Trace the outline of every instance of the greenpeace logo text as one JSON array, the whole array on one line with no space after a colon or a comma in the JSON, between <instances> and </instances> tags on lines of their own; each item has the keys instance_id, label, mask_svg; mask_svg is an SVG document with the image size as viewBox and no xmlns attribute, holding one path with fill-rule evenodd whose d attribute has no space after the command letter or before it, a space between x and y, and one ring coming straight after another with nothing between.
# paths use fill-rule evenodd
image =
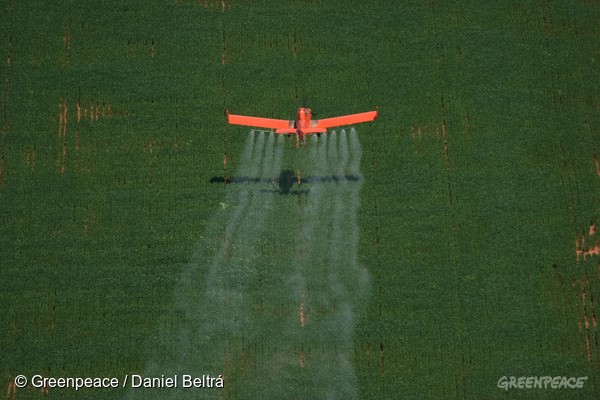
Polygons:
<instances>
[{"instance_id":1,"label":"greenpeace logo text","mask_svg":"<svg viewBox=\"0 0 600 400\"><path fill-rule=\"evenodd\" d=\"M549 376L533 376L527 377L503 376L497 381L498 388L506 390L513 389L578 389L583 388L584 383L588 378L587 376L583 377Z\"/></svg>"}]
</instances>

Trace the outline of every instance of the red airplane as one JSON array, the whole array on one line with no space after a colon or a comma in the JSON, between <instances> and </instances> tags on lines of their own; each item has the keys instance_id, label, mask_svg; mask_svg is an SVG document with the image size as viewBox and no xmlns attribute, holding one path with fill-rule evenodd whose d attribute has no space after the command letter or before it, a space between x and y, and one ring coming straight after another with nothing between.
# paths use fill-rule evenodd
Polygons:
<instances>
[{"instance_id":1,"label":"red airplane","mask_svg":"<svg viewBox=\"0 0 600 400\"><path fill-rule=\"evenodd\" d=\"M296 135L298 140L297 145L305 142L306 135L311 134L315 134L319 135L325 132L329 128L373 121L378 117L378 108L374 111L316 120L312 120L312 113L310 108L303 107L298 109L296 116L296 120L286 120L237 115L230 114L227 110L228 122L231 124L272 129L275 129L275 134Z\"/></svg>"}]
</instances>

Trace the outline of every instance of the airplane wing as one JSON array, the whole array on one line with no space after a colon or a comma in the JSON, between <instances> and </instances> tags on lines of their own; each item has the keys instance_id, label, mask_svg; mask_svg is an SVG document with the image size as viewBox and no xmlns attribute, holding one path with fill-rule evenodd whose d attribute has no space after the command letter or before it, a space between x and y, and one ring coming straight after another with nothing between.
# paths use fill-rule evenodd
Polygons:
<instances>
[{"instance_id":1,"label":"airplane wing","mask_svg":"<svg viewBox=\"0 0 600 400\"><path fill-rule=\"evenodd\" d=\"M378 111L379 110L361 113L329 118L317 120L317 123L320 128L328 128L347 125L351 125L359 123L374 121L378 115Z\"/></svg>"},{"instance_id":2,"label":"airplane wing","mask_svg":"<svg viewBox=\"0 0 600 400\"><path fill-rule=\"evenodd\" d=\"M256 117L238 115L228 114L228 122L231 124L248 126L273 129L288 128L293 125L293 122L286 120L266 118Z\"/></svg>"}]
</instances>

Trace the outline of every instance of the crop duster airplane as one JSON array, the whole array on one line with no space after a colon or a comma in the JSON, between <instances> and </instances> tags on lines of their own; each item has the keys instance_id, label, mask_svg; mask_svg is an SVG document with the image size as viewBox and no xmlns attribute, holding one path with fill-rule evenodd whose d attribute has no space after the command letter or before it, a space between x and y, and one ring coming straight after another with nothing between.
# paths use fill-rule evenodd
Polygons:
<instances>
[{"instance_id":1,"label":"crop duster airplane","mask_svg":"<svg viewBox=\"0 0 600 400\"><path fill-rule=\"evenodd\" d=\"M374 111L315 120L312 119L312 113L310 108L302 107L298 109L295 120L286 120L237 115L227 113L229 124L241 125L262 128L275 129L275 134L292 135L296 135L297 141L297 146L305 142L306 135L315 134L319 135L325 132L329 128L373 121L378 117L378 108Z\"/></svg>"}]
</instances>

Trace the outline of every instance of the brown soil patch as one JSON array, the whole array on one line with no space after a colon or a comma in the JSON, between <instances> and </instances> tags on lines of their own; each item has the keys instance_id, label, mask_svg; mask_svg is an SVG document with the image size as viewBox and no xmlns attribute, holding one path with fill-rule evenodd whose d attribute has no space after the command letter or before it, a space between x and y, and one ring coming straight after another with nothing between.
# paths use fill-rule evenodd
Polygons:
<instances>
[{"instance_id":1,"label":"brown soil patch","mask_svg":"<svg viewBox=\"0 0 600 400\"><path fill-rule=\"evenodd\" d=\"M584 347L583 349L584 337L583 326L581 309L580 308L579 295L580 294L576 293L576 309L578 321L579 334L580 338L581 350L581 354L583 357L584 353ZM592 354L588 353L588 357L592 356L590 355ZM575 286L575 283L573 283L573 286Z\"/></svg>"},{"instance_id":2,"label":"brown soil patch","mask_svg":"<svg viewBox=\"0 0 600 400\"><path fill-rule=\"evenodd\" d=\"M60 99L59 104L59 129L58 134L59 140L62 139L63 143L62 149L62 153L58 156L57 164L62 174L64 174L65 170L65 166L67 151L67 142L66 144L67 130L68 104L66 100Z\"/></svg>"},{"instance_id":3,"label":"brown soil patch","mask_svg":"<svg viewBox=\"0 0 600 400\"><path fill-rule=\"evenodd\" d=\"M589 300L592 319L594 330L597 330L597 324L594 305L594 298L593 293L592 286L589 279L589 276L586 271L585 276L585 281L589 289L589 293L590 301Z\"/></svg>"},{"instance_id":4,"label":"brown soil patch","mask_svg":"<svg viewBox=\"0 0 600 400\"><path fill-rule=\"evenodd\" d=\"M70 59L71 49L71 45L72 37L70 27L69 28L64 34L63 37L63 46L62 65L64 66L68 64Z\"/></svg>"},{"instance_id":5,"label":"brown soil patch","mask_svg":"<svg viewBox=\"0 0 600 400\"><path fill-rule=\"evenodd\" d=\"M590 327L587 302L587 296L584 283L581 277L579 281L581 290L581 299L583 314L583 322L585 326L585 347L587 355L588 360L591 364L592 360L592 346L590 332ZM580 330L582 329L581 322L580 323Z\"/></svg>"},{"instance_id":6,"label":"brown soil patch","mask_svg":"<svg viewBox=\"0 0 600 400\"><path fill-rule=\"evenodd\" d=\"M67 124L68 106L66 100L64 100L63 103L63 111L64 115L63 122L64 123L63 130L64 136L66 136L67 132Z\"/></svg>"},{"instance_id":7,"label":"brown soil patch","mask_svg":"<svg viewBox=\"0 0 600 400\"><path fill-rule=\"evenodd\" d=\"M26 162L28 167L33 171L35 168L37 151L36 153L35 147L33 148L29 148L28 146L27 151Z\"/></svg>"},{"instance_id":8,"label":"brown soil patch","mask_svg":"<svg viewBox=\"0 0 600 400\"><path fill-rule=\"evenodd\" d=\"M596 304L593 291L594 284L597 284L598 280L594 279L590 280L586 264L580 265L581 257L585 262L588 257L600 256L600 247L597 240L591 245L591 239L596 233L595 223L592 220L588 232L584 231L580 234L576 236L576 249L577 269L582 272L579 277L573 280L572 286L575 291L576 312L577 314L580 339L581 355L587 358L591 365L595 364L600 356L598 353L600 348L598 338L598 323L595 308ZM600 281L600 264L598 278Z\"/></svg>"},{"instance_id":9,"label":"brown soil patch","mask_svg":"<svg viewBox=\"0 0 600 400\"><path fill-rule=\"evenodd\" d=\"M88 173L91 173L92 169L92 161L93 155L92 148L90 144L88 144L87 149L88 155L87 164L87 168L86 168ZM96 171L96 167L95 160L94 161L94 172Z\"/></svg>"},{"instance_id":10,"label":"brown soil patch","mask_svg":"<svg viewBox=\"0 0 600 400\"><path fill-rule=\"evenodd\" d=\"M560 310L559 320L567 323L569 329L578 330L580 356L588 360L591 367L596 367L600 359L600 345L596 309L598 305L597 301L594 297L594 291L597 291L600 280L600 265L596 266L595 261L590 259L594 264L580 262L582 258L584 262L589 257L598 257L600 253L600 247L598 241L591 239L596 233L595 223L593 221L589 227L577 234L575 239L576 261L576 266L574 271L568 273L568 275L575 274L573 278L565 279L558 270L559 265L553 265L553 280L546 289L553 293L556 307ZM572 314L576 314L576 323Z\"/></svg>"},{"instance_id":11,"label":"brown soil patch","mask_svg":"<svg viewBox=\"0 0 600 400\"><path fill-rule=\"evenodd\" d=\"M225 65L226 59L227 48L226 47L226 41L224 31L222 34L221 40L222 38L222 65Z\"/></svg>"},{"instance_id":12,"label":"brown soil patch","mask_svg":"<svg viewBox=\"0 0 600 400\"><path fill-rule=\"evenodd\" d=\"M581 237L576 237L576 252L577 262L579 262L580 258L583 257L583 260L586 261L588 256L591 257L600 255L600 247L597 240L593 246L586 246L585 235L582 234ZM592 227L590 227L590 232L592 232ZM594 227L594 234L595 232L595 225Z\"/></svg>"},{"instance_id":13,"label":"brown soil patch","mask_svg":"<svg viewBox=\"0 0 600 400\"><path fill-rule=\"evenodd\" d=\"M80 146L80 127L79 129L81 118L81 112L82 108L81 107L81 103L80 99L78 99L77 104L77 120L76 139L76 150L79 150Z\"/></svg>"},{"instance_id":14,"label":"brown soil patch","mask_svg":"<svg viewBox=\"0 0 600 400\"><path fill-rule=\"evenodd\" d=\"M13 381L14 378L10 378L7 390L7 394L6 399L9 400L15 400L18 398L16 397L17 391L17 387ZM39 390L41 394L41 397L48 396L49 392L49 387L40 387ZM25 389L29 392L34 391L34 394L32 398L37 399L38 397L37 393L37 389L30 386L27 386Z\"/></svg>"},{"instance_id":15,"label":"brown soil patch","mask_svg":"<svg viewBox=\"0 0 600 400\"><path fill-rule=\"evenodd\" d=\"M594 247L590 248L585 252L583 253L584 257L584 260L587 255L592 256L596 256L600 255L600 245L599 247L597 243Z\"/></svg>"},{"instance_id":16,"label":"brown soil patch","mask_svg":"<svg viewBox=\"0 0 600 400\"><path fill-rule=\"evenodd\" d=\"M300 323L302 328L304 328L306 323L308 319L308 315L305 311L305 291L306 293L305 283L303 275L301 277L301 295L300 316Z\"/></svg>"},{"instance_id":17,"label":"brown soil patch","mask_svg":"<svg viewBox=\"0 0 600 400\"><path fill-rule=\"evenodd\" d=\"M582 278L580 278L579 281L581 292L582 305L584 318L585 329L589 329L590 325L588 314L587 299L587 295L584 282Z\"/></svg>"},{"instance_id":18,"label":"brown soil patch","mask_svg":"<svg viewBox=\"0 0 600 400\"><path fill-rule=\"evenodd\" d=\"M65 170L65 166L67 150L66 139L63 142L62 162L61 169L61 173L64 174Z\"/></svg>"},{"instance_id":19,"label":"brown soil patch","mask_svg":"<svg viewBox=\"0 0 600 400\"><path fill-rule=\"evenodd\" d=\"M413 139L415 139L428 136L428 125L424 124L414 125L415 124L411 125L411 134Z\"/></svg>"},{"instance_id":20,"label":"brown soil patch","mask_svg":"<svg viewBox=\"0 0 600 400\"><path fill-rule=\"evenodd\" d=\"M100 116L105 117L112 116L113 112L111 106L110 99L107 100L109 101L100 103L98 100L91 100L88 105L83 106L79 100L78 103L78 123L80 122L82 117L87 119L89 115L90 123L98 120ZM127 110L123 110L116 113L125 116L129 115Z\"/></svg>"},{"instance_id":21,"label":"brown soil patch","mask_svg":"<svg viewBox=\"0 0 600 400\"><path fill-rule=\"evenodd\" d=\"M58 137L60 138L62 137L63 121L64 116L63 115L63 101L61 98L59 101L59 122Z\"/></svg>"},{"instance_id":22,"label":"brown soil patch","mask_svg":"<svg viewBox=\"0 0 600 400\"><path fill-rule=\"evenodd\" d=\"M600 163L597 157L594 157L595 164L596 168L597 175L600 177Z\"/></svg>"},{"instance_id":23,"label":"brown soil patch","mask_svg":"<svg viewBox=\"0 0 600 400\"><path fill-rule=\"evenodd\" d=\"M6 399L9 400L15 400L16 398L16 386L13 381L12 383L12 377L11 380L9 382L8 386Z\"/></svg>"},{"instance_id":24,"label":"brown soil patch","mask_svg":"<svg viewBox=\"0 0 600 400\"><path fill-rule=\"evenodd\" d=\"M94 105L93 101L90 106L89 113L90 117L90 121L92 121L93 123L95 116Z\"/></svg>"}]
</instances>

